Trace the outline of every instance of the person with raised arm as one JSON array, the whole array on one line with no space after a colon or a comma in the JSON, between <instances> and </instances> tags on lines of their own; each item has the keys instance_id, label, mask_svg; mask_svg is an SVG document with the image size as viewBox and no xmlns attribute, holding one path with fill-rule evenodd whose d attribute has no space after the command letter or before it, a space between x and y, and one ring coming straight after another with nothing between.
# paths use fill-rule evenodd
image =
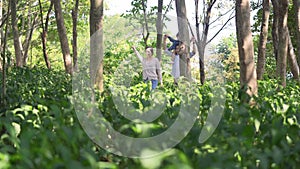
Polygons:
<instances>
[{"instance_id":1,"label":"person with raised arm","mask_svg":"<svg viewBox=\"0 0 300 169\"><path fill-rule=\"evenodd\" d=\"M182 43L181 42L175 45L172 49L174 48L175 49L171 52L168 47L167 49L166 42L167 38L169 38L169 36L168 35L164 35L163 44L163 49L166 55L171 56L171 62L172 66L171 75L173 76L174 80L174 84L177 85L178 85L178 80L180 76L180 71L179 62L180 60L179 55L179 51L180 53Z\"/></svg>"},{"instance_id":2,"label":"person with raised arm","mask_svg":"<svg viewBox=\"0 0 300 169\"><path fill-rule=\"evenodd\" d=\"M153 48L149 47L146 48L146 57L144 57L137 51L136 47L133 46L132 48L139 60L141 61L143 69L143 78L144 82L151 81L152 86L152 90L156 88L158 86L158 82L160 82L161 87L163 85L162 76L161 66L159 60L155 57L153 56L154 52Z\"/></svg>"}]
</instances>

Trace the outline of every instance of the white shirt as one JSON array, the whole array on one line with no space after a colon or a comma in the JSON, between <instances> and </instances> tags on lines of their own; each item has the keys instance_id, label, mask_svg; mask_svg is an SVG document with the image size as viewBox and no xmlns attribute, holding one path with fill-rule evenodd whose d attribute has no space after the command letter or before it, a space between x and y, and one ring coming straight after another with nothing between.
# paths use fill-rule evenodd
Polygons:
<instances>
[{"instance_id":1,"label":"white shirt","mask_svg":"<svg viewBox=\"0 0 300 169\"><path fill-rule=\"evenodd\" d=\"M180 60L179 55L175 55L174 58L172 65L172 68L171 75L176 79L180 77L180 69L179 62ZM165 55L166 54L170 56L174 55L173 53L166 49L165 51Z\"/></svg>"}]
</instances>

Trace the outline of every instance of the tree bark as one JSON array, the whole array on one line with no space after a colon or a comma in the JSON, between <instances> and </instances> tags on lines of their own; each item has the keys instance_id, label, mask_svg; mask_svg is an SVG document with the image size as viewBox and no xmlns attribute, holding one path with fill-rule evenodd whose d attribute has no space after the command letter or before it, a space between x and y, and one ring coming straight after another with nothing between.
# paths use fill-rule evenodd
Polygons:
<instances>
[{"instance_id":1,"label":"tree bark","mask_svg":"<svg viewBox=\"0 0 300 169\"><path fill-rule=\"evenodd\" d=\"M273 9L273 18L272 33L273 45L274 53L276 61L276 65L277 63L278 53L278 49L279 37L278 32L279 16L279 4L278 0L270 0L272 1Z\"/></svg>"},{"instance_id":2,"label":"tree bark","mask_svg":"<svg viewBox=\"0 0 300 169\"><path fill-rule=\"evenodd\" d=\"M33 31L34 31L36 22L38 15L32 16L31 11L31 6L29 6L30 10L29 8L28 13L27 28L25 40L23 44L24 48L22 49L24 49L23 56L23 65L27 65L28 57L28 53L32 37ZM32 18L33 16L33 20L32 22Z\"/></svg>"},{"instance_id":3,"label":"tree bark","mask_svg":"<svg viewBox=\"0 0 300 169\"><path fill-rule=\"evenodd\" d=\"M22 49L22 45L20 39L18 28L17 21L17 10L16 5L17 7L16 0L10 0L11 10L11 15L12 29L13 35L14 45L16 60L16 65L17 67L21 67L23 66L23 62L22 55L23 57Z\"/></svg>"},{"instance_id":4,"label":"tree bark","mask_svg":"<svg viewBox=\"0 0 300 169\"><path fill-rule=\"evenodd\" d=\"M142 0L142 7L144 19L145 27L143 24L143 38L145 46L145 50L147 48L148 44L148 40L150 33L149 34L149 29L147 15L146 9L147 5L147 2L144 0Z\"/></svg>"},{"instance_id":5,"label":"tree bark","mask_svg":"<svg viewBox=\"0 0 300 169\"><path fill-rule=\"evenodd\" d=\"M186 50L189 52L189 46L190 42L188 26L186 13L186 9L185 0L175 0L176 7L177 19L179 34L179 40L183 42L187 48ZM186 77L190 79L191 77L191 73L189 68L190 66L190 62L187 58L185 54L181 55L180 56L180 75Z\"/></svg>"},{"instance_id":6,"label":"tree bark","mask_svg":"<svg viewBox=\"0 0 300 169\"><path fill-rule=\"evenodd\" d=\"M91 35L90 42L90 75L92 83L98 89L103 92L103 59L104 55L103 32L103 0L91 0L90 15L90 37Z\"/></svg>"},{"instance_id":7,"label":"tree bark","mask_svg":"<svg viewBox=\"0 0 300 169\"><path fill-rule=\"evenodd\" d=\"M162 41L163 27L162 12L163 4L163 0L158 0L158 6L157 19L156 23L157 35L156 50L156 54L157 58L161 61L162 47Z\"/></svg>"},{"instance_id":8,"label":"tree bark","mask_svg":"<svg viewBox=\"0 0 300 169\"><path fill-rule=\"evenodd\" d=\"M289 32L288 34L288 59L293 77L295 80L299 81L299 66L297 62L297 59L295 54L293 45L291 39Z\"/></svg>"},{"instance_id":9,"label":"tree bark","mask_svg":"<svg viewBox=\"0 0 300 169\"><path fill-rule=\"evenodd\" d=\"M3 61L2 76L2 94L1 92L2 96L2 103L5 107L6 103L6 77L7 79L6 70L6 48L8 29L8 24L9 26L8 22L10 14L10 3L9 3L7 11L8 11L7 20L5 20L6 24L5 26L5 30L4 37L1 37L0 41L4 43L1 43L1 55L3 60L2 63ZM3 21L2 21L3 23L5 22ZM1 4L2 6L2 1ZM2 11L1 12L2 14ZM1 28L2 30L2 27ZM2 31L1 32L2 34Z\"/></svg>"},{"instance_id":10,"label":"tree bark","mask_svg":"<svg viewBox=\"0 0 300 169\"><path fill-rule=\"evenodd\" d=\"M240 68L240 82L241 88L243 88L247 87L247 94L251 96L258 94L257 93L257 81L255 65L254 60L254 50L253 45L251 28L250 19L250 4L249 0L237 0L236 3L236 26L238 45L239 58Z\"/></svg>"},{"instance_id":11,"label":"tree bark","mask_svg":"<svg viewBox=\"0 0 300 169\"><path fill-rule=\"evenodd\" d=\"M264 70L265 70L266 54L266 46L268 35L269 16L270 14L270 0L263 0L263 10L262 23L261 28L259 45L258 52L257 71L257 79L260 80L263 78Z\"/></svg>"},{"instance_id":12,"label":"tree bark","mask_svg":"<svg viewBox=\"0 0 300 169\"><path fill-rule=\"evenodd\" d=\"M279 33L278 42L278 49L277 68L277 72L280 82L280 83L284 88L286 85L286 66L288 50L288 29L287 25L288 9L288 0L280 0L279 3L279 9L278 14L279 12L278 29L278 35Z\"/></svg>"},{"instance_id":13,"label":"tree bark","mask_svg":"<svg viewBox=\"0 0 300 169\"><path fill-rule=\"evenodd\" d=\"M56 21L57 23L57 28L59 36L61 46L63 57L65 69L67 73L72 74L72 62L70 54L70 50L67 37L66 29L64 24L64 20L63 16L62 11L60 0L52 0L54 5Z\"/></svg>"},{"instance_id":14,"label":"tree bark","mask_svg":"<svg viewBox=\"0 0 300 169\"><path fill-rule=\"evenodd\" d=\"M293 0L293 3L296 15L296 22L297 30L296 28L297 32L296 31L297 38L297 52L298 58L297 56L298 62L299 64L300 62L300 1L298 0Z\"/></svg>"},{"instance_id":15,"label":"tree bark","mask_svg":"<svg viewBox=\"0 0 300 169\"><path fill-rule=\"evenodd\" d=\"M204 21L202 24L203 26L203 31L201 37L200 36L200 30L198 18L198 10L199 0L195 0L195 4L196 26L197 39L198 39L197 47L199 54L199 66L200 80L201 84L204 84L205 80L205 70L204 63L205 57L204 59L206 44L207 46L207 39L210 23L212 9L214 5L216 2L216 0L213 0L207 1L205 5L203 5Z\"/></svg>"},{"instance_id":16,"label":"tree bark","mask_svg":"<svg viewBox=\"0 0 300 169\"><path fill-rule=\"evenodd\" d=\"M73 69L76 70L77 70L78 66L77 65L77 54L78 56L77 51L77 22L78 12L79 0L76 0L74 8L72 11L72 15L73 27L73 39L72 43L73 55Z\"/></svg>"},{"instance_id":17,"label":"tree bark","mask_svg":"<svg viewBox=\"0 0 300 169\"><path fill-rule=\"evenodd\" d=\"M3 43L2 39L3 37L3 30L1 26L0 28L0 54L2 57L1 53L2 55L3 47L2 48ZM3 19L3 4L2 0L0 0L0 21L2 25ZM0 71L4 70L3 69L2 63L0 59L1 64L0 62Z\"/></svg>"},{"instance_id":18,"label":"tree bark","mask_svg":"<svg viewBox=\"0 0 300 169\"><path fill-rule=\"evenodd\" d=\"M41 21L42 31L41 35L42 41L42 47L44 60L48 69L51 69L51 64L48 57L47 50L47 40L48 24L49 18L51 10L53 6L53 1L51 1L51 3L47 13L45 24L43 22L43 13L41 1L39 0L40 11Z\"/></svg>"}]
</instances>

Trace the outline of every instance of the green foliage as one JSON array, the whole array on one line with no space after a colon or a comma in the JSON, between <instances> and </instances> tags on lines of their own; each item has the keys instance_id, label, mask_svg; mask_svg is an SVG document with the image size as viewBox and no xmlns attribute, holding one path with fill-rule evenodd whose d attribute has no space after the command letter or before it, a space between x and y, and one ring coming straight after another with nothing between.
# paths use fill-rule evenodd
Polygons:
<instances>
[{"instance_id":1,"label":"green foliage","mask_svg":"<svg viewBox=\"0 0 300 169\"><path fill-rule=\"evenodd\" d=\"M215 48L215 53L218 57L214 59L222 63L223 67L222 72L217 72L219 73L223 73L226 80L230 82L237 81L239 80L239 60L237 44L236 38L233 34L228 37L221 40L221 41ZM212 66L216 67L216 64L212 64ZM216 63L216 61L215 61L211 63Z\"/></svg>"},{"instance_id":2,"label":"green foliage","mask_svg":"<svg viewBox=\"0 0 300 169\"><path fill-rule=\"evenodd\" d=\"M71 89L70 76L63 71L57 71L45 69L38 67L32 69L26 68L13 69L9 71L7 85L7 106L1 108L0 119L0 166L6 168L42 168L99 168L99 163L96 159L99 152L82 129L78 121L70 102L68 98L71 94Z\"/></svg>"},{"instance_id":3,"label":"green foliage","mask_svg":"<svg viewBox=\"0 0 300 169\"><path fill-rule=\"evenodd\" d=\"M236 38L234 34L231 34L229 37L225 38L224 38L216 45L215 49L215 53L218 54L222 54L223 56L222 61L228 59L229 55L231 54L231 50L235 48L237 48L237 42Z\"/></svg>"},{"instance_id":4,"label":"green foliage","mask_svg":"<svg viewBox=\"0 0 300 169\"><path fill-rule=\"evenodd\" d=\"M288 86L278 92L278 82L274 80L259 81L259 95L253 99L257 102L252 106L241 103L238 98L239 84L232 81L225 86L227 91L225 109L221 122L216 130L210 138L202 144L198 143L198 138L202 127L206 120L211 103L212 91L212 86L209 82L202 86L198 86L198 94L201 103L199 115L194 126L185 138L175 147L169 151L153 158L145 159L132 159L120 157L109 153L96 146L85 133L80 125L75 112L68 98L71 96L70 76L61 71L51 71L38 67L33 68L11 69L8 74L8 105L1 109L0 128L0 168L41 168L143 168L147 169L158 168L297 168L300 161L300 141L299 132L300 126L299 122L300 114L300 88L298 84L288 81ZM164 73L165 85L163 89L167 99L167 106L163 114L152 123L132 123L118 113L110 91L107 85L105 92L98 97L103 101L99 105L105 116L117 130L124 134L134 137L144 137L156 135L168 129L175 119L179 110L180 100L177 89L172 83L172 78ZM129 92L124 95L136 108L142 110L149 106L148 102L151 97L150 86L141 82L141 73L133 74L133 79L129 88L123 88ZM112 86L117 81L112 81L108 85Z\"/></svg>"}]
</instances>

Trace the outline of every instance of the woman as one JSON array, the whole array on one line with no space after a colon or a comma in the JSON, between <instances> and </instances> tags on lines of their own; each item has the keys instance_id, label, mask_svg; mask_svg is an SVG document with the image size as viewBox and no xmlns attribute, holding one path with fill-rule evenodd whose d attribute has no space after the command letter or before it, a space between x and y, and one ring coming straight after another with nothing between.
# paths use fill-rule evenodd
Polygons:
<instances>
[{"instance_id":1,"label":"woman","mask_svg":"<svg viewBox=\"0 0 300 169\"><path fill-rule=\"evenodd\" d=\"M136 55L142 63L143 69L143 78L144 82L151 81L152 85L152 90L156 88L158 84L158 80L162 86L163 83L162 82L162 76L160 63L158 59L154 57L153 56L153 48L149 47L146 48L146 58L142 57L133 45L132 49L134 50L134 51Z\"/></svg>"}]
</instances>

